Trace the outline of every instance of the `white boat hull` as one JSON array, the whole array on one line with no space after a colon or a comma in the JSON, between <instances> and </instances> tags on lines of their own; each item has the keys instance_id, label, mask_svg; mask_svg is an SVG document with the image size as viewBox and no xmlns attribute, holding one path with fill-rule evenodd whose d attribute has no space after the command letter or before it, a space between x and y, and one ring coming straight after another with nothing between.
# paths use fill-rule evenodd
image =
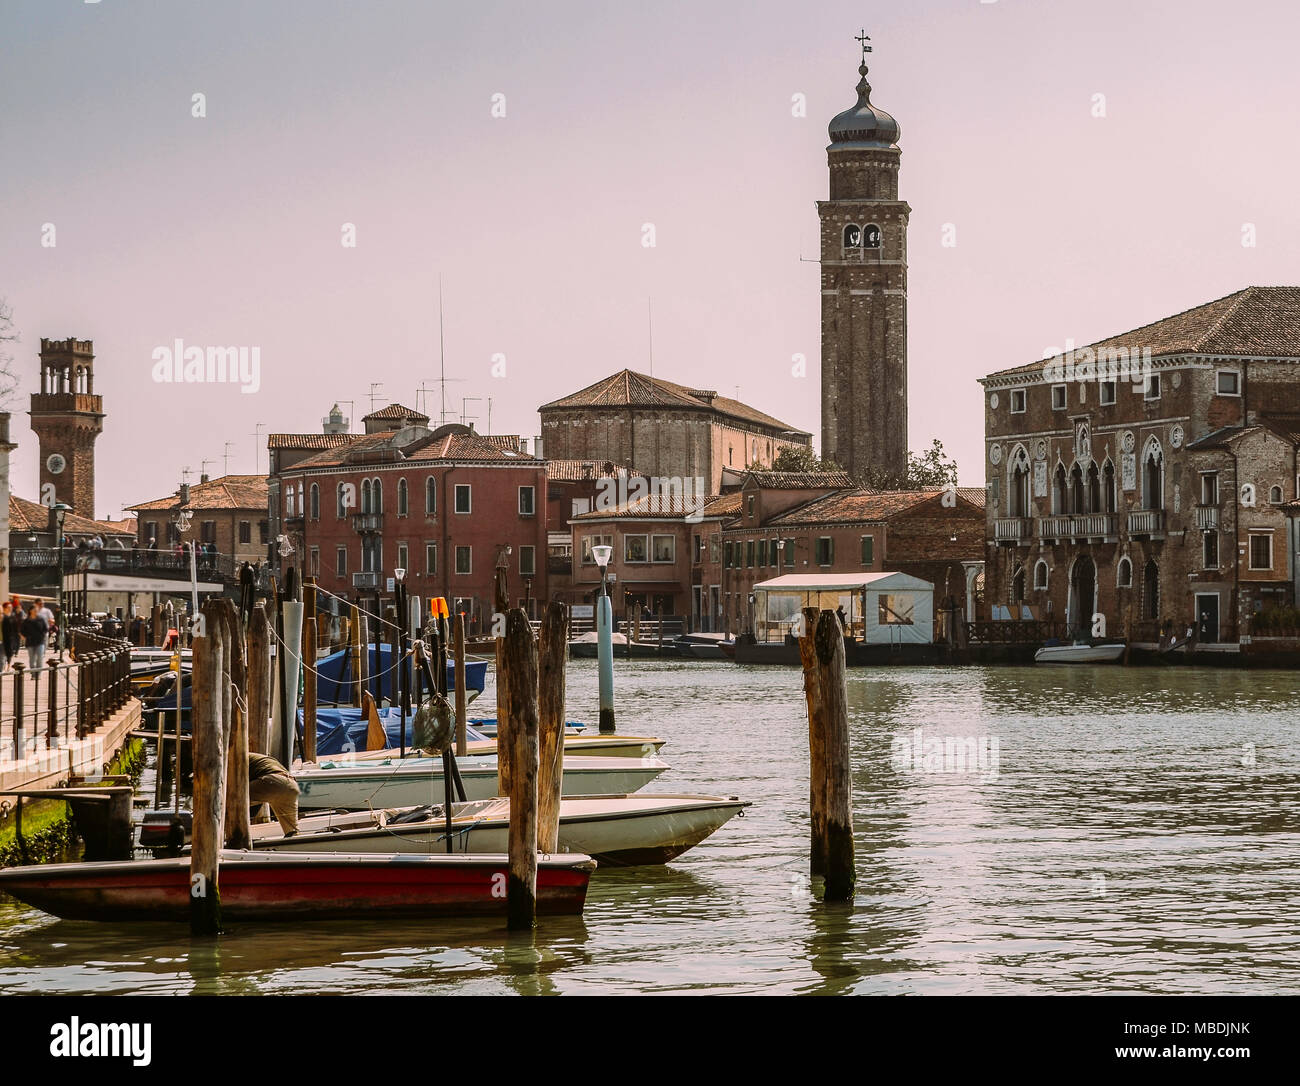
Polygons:
<instances>
[{"instance_id":1,"label":"white boat hull","mask_svg":"<svg viewBox=\"0 0 1300 1086\"><path fill-rule=\"evenodd\" d=\"M299 809L372 809L441 803L445 798L442 759L412 758L379 766L358 761L346 765L341 758L318 766L300 767L292 773L300 788ZM658 758L566 757L562 790L564 796L599 795L636 792L670 767ZM467 800L489 799L498 797L497 762L496 757L472 757L457 760Z\"/></svg>"},{"instance_id":2,"label":"white boat hull","mask_svg":"<svg viewBox=\"0 0 1300 1086\"><path fill-rule=\"evenodd\" d=\"M1035 654L1035 662L1048 664L1111 663L1118 661L1122 657L1125 645L1065 645L1040 648Z\"/></svg>"},{"instance_id":3,"label":"white boat hull","mask_svg":"<svg viewBox=\"0 0 1300 1086\"><path fill-rule=\"evenodd\" d=\"M592 855L603 867L667 863L707 837L749 805L737 798L701 795L643 794L564 798L560 808L559 852ZM444 818L437 808L424 821L403 823L392 821L396 812L358 813L303 818L297 836L285 839L274 824L254 827L254 846L256 850L295 851L334 851L363 854L444 852L447 838ZM508 851L509 799L501 798L453 805L453 850L459 854Z\"/></svg>"}]
</instances>

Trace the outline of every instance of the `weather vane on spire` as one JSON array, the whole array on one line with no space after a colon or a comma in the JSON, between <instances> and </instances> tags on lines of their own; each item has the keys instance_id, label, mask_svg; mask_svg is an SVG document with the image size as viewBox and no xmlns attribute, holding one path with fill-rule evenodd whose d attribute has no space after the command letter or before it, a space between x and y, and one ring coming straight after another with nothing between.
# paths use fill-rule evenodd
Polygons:
<instances>
[{"instance_id":1,"label":"weather vane on spire","mask_svg":"<svg viewBox=\"0 0 1300 1086\"><path fill-rule=\"evenodd\" d=\"M862 48L862 64L866 65L866 55L872 51L872 47L867 44L871 39L865 33L865 28L862 28L859 36L855 36L855 40L859 42Z\"/></svg>"}]
</instances>

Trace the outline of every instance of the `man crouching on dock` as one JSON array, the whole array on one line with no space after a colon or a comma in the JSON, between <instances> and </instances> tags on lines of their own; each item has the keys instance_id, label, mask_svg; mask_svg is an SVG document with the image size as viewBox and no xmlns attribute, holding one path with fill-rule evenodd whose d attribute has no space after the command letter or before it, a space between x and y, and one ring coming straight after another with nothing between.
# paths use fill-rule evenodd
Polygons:
<instances>
[{"instance_id":1,"label":"man crouching on dock","mask_svg":"<svg viewBox=\"0 0 1300 1086\"><path fill-rule=\"evenodd\" d=\"M285 837L296 835L298 826L298 805L299 787L283 766L275 759L266 755L249 751L249 801L252 806L269 803Z\"/></svg>"}]
</instances>

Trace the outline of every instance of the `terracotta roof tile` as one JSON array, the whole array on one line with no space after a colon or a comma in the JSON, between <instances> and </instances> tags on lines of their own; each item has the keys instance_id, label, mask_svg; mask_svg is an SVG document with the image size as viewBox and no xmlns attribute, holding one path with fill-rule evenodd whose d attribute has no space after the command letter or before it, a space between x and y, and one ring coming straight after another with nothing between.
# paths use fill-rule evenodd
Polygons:
<instances>
[{"instance_id":1,"label":"terracotta roof tile","mask_svg":"<svg viewBox=\"0 0 1300 1086\"><path fill-rule=\"evenodd\" d=\"M268 502L268 481L265 475L227 475L203 483L191 484L189 488L189 500L185 507L196 510L219 510L228 509L251 510L266 510ZM178 510L182 505L178 491L172 495L127 507L135 512L153 512Z\"/></svg>"},{"instance_id":2,"label":"terracotta roof tile","mask_svg":"<svg viewBox=\"0 0 1300 1086\"><path fill-rule=\"evenodd\" d=\"M747 480L753 480L761 489L803 489L826 488L833 489L850 487L854 484L848 472L838 470L823 472L798 472L750 471L747 476Z\"/></svg>"},{"instance_id":3,"label":"terracotta roof tile","mask_svg":"<svg viewBox=\"0 0 1300 1086\"><path fill-rule=\"evenodd\" d=\"M1252 286L1218 299L1115 336L1088 345L1095 351L1108 348L1149 349L1154 356L1186 353L1300 358L1300 286L1264 287ZM1046 359L991 373L989 377L1043 371Z\"/></svg>"},{"instance_id":4,"label":"terracotta roof tile","mask_svg":"<svg viewBox=\"0 0 1300 1086\"><path fill-rule=\"evenodd\" d=\"M312 433L302 434L278 433L268 435L267 446L271 450L286 449L305 450L314 449L323 450L345 445L365 435Z\"/></svg>"},{"instance_id":5,"label":"terracotta roof tile","mask_svg":"<svg viewBox=\"0 0 1300 1086\"><path fill-rule=\"evenodd\" d=\"M872 522L890 519L943 495L946 491L941 488L912 491L884 491L859 488L840 491L814 499L766 521L764 527L774 527L819 524ZM958 501L964 501L959 490Z\"/></svg>"},{"instance_id":6,"label":"terracotta roof tile","mask_svg":"<svg viewBox=\"0 0 1300 1086\"><path fill-rule=\"evenodd\" d=\"M579 407L603 407L658 406L712 410L729 417L753 424L791 432L789 436L811 436L809 432L795 429L788 424L737 400L718 395L714 391L696 389L624 369L570 395L543 405L538 411Z\"/></svg>"},{"instance_id":7,"label":"terracotta roof tile","mask_svg":"<svg viewBox=\"0 0 1300 1086\"><path fill-rule=\"evenodd\" d=\"M394 403L363 416L363 422L373 419L418 419L428 423L430 416L406 407L398 403Z\"/></svg>"},{"instance_id":8,"label":"terracotta roof tile","mask_svg":"<svg viewBox=\"0 0 1300 1086\"><path fill-rule=\"evenodd\" d=\"M610 477L616 477L620 470L626 471L629 477L644 477L644 473L636 469L621 469L611 461L584 460L578 459L547 459L547 478L558 481L582 481Z\"/></svg>"},{"instance_id":9,"label":"terracotta roof tile","mask_svg":"<svg viewBox=\"0 0 1300 1086\"><path fill-rule=\"evenodd\" d=\"M43 533L49 531L49 512L47 506L18 497L11 493L9 498L10 532L34 532ZM120 524L113 526L68 512L64 516L64 534L71 536L119 535L129 537L134 537L134 523L129 529Z\"/></svg>"}]
</instances>

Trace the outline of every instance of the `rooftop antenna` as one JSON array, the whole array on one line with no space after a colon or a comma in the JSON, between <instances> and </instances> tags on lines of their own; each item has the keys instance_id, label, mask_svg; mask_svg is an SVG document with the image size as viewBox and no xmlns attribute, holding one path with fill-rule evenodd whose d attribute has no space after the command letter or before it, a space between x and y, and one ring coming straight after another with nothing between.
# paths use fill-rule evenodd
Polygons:
<instances>
[{"instance_id":1,"label":"rooftop antenna","mask_svg":"<svg viewBox=\"0 0 1300 1086\"><path fill-rule=\"evenodd\" d=\"M355 401L349 400L338 400L337 403L341 406L345 404L349 406L350 410L348 416L348 431L350 435L352 428L354 423Z\"/></svg>"},{"instance_id":2,"label":"rooftop antenna","mask_svg":"<svg viewBox=\"0 0 1300 1086\"><path fill-rule=\"evenodd\" d=\"M481 402L481 397L462 397L462 404L461 425L468 425L468 418L477 418L477 416L468 416L466 413L466 406L468 402Z\"/></svg>"},{"instance_id":3,"label":"rooftop antenna","mask_svg":"<svg viewBox=\"0 0 1300 1086\"><path fill-rule=\"evenodd\" d=\"M491 417L493 400L490 396L487 400L488 407L487 412L487 434L491 435L492 432L491 427Z\"/></svg>"},{"instance_id":4,"label":"rooftop antenna","mask_svg":"<svg viewBox=\"0 0 1300 1086\"><path fill-rule=\"evenodd\" d=\"M230 449L234 443L231 441L226 441L224 447L225 450L223 456L223 475L229 475L229 467Z\"/></svg>"},{"instance_id":5,"label":"rooftop antenna","mask_svg":"<svg viewBox=\"0 0 1300 1086\"><path fill-rule=\"evenodd\" d=\"M371 382L369 386L370 411L373 413L375 409L376 390L382 390L383 382Z\"/></svg>"},{"instance_id":6,"label":"rooftop antenna","mask_svg":"<svg viewBox=\"0 0 1300 1086\"><path fill-rule=\"evenodd\" d=\"M445 372L445 348L442 277L439 273L439 327L440 349L440 371L441 403L439 425L445 425L446 419L446 411L445 388L446 381Z\"/></svg>"},{"instance_id":7,"label":"rooftop antenna","mask_svg":"<svg viewBox=\"0 0 1300 1086\"><path fill-rule=\"evenodd\" d=\"M207 465L214 462L214 460L206 459L201 461L200 475L202 482L202 477L207 474Z\"/></svg>"},{"instance_id":8,"label":"rooftop antenna","mask_svg":"<svg viewBox=\"0 0 1300 1086\"><path fill-rule=\"evenodd\" d=\"M188 477L193 474L193 470L187 466L182 467L182 484L188 484Z\"/></svg>"},{"instance_id":9,"label":"rooftop antenna","mask_svg":"<svg viewBox=\"0 0 1300 1086\"><path fill-rule=\"evenodd\" d=\"M255 437L255 474L260 474L260 432L266 427L265 423L260 422L255 425L254 439Z\"/></svg>"}]
</instances>

